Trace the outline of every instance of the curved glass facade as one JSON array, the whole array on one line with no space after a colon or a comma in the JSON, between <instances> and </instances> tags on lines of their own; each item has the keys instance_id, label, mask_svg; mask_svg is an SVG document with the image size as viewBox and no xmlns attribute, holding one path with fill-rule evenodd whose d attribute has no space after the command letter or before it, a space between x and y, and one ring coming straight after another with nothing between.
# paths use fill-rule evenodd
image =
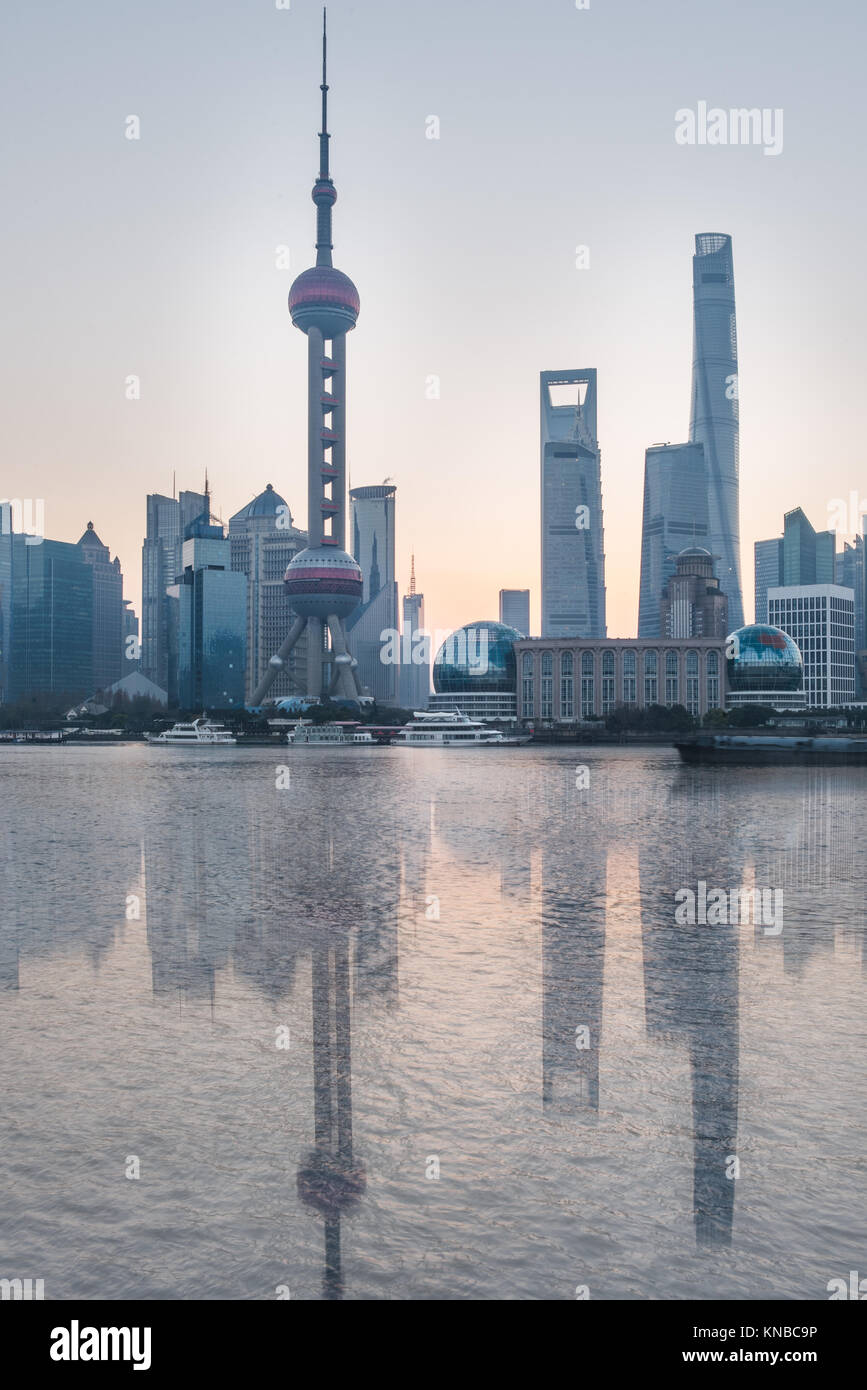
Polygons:
<instances>
[{"instance_id":1,"label":"curved glass facade","mask_svg":"<svg viewBox=\"0 0 867 1390\"><path fill-rule=\"evenodd\" d=\"M435 658L433 669L434 688L437 693L454 694L484 691L514 693L516 686L516 662L513 643L522 639L516 629L494 621L481 621L468 624L451 634L442 645Z\"/></svg>"},{"instance_id":2,"label":"curved glass facade","mask_svg":"<svg viewBox=\"0 0 867 1390\"><path fill-rule=\"evenodd\" d=\"M751 691L798 691L803 685L803 663L800 650L790 636L777 627L756 624L744 627L731 634L727 640L727 669L729 689L736 692Z\"/></svg>"}]
</instances>

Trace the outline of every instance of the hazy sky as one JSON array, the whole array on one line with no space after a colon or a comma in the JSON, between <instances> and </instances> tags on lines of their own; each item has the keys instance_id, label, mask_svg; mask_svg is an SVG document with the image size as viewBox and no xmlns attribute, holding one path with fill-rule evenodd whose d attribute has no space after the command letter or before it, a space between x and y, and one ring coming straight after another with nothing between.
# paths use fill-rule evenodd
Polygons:
<instances>
[{"instance_id":1,"label":"hazy sky","mask_svg":"<svg viewBox=\"0 0 867 1390\"><path fill-rule=\"evenodd\" d=\"M500 586L532 588L534 631L539 625L539 370L597 367L610 636L636 633L644 448L687 438L691 355L691 259L696 231L733 235L740 354L742 555L746 616L752 617L752 541L781 531L783 511L800 504L819 528L833 499L867 487L863 452L865 380L864 10L857 1L594 0L582 11L570 0L334 1L329 5L332 169L336 184L335 261L359 286L363 312L349 343L349 462L353 486L393 478L398 487L398 580L405 590L412 547L431 628L495 616ZM278 10L273 0L86 0L80 3L6 1L2 45L3 199L2 496L45 498L47 535L77 541L89 519L120 561L138 611L146 492L201 487L207 467L217 511L226 519L271 481L306 525L305 341L287 317L288 284L315 258L311 188L317 165L320 4L302 0ZM676 144L675 111L698 105L784 109L783 149ZM141 400L125 400L125 377L141 377ZM128 115L140 117L140 140L124 138ZM589 246L590 269L576 269L576 246ZM277 268L277 247L291 248L291 270ZM440 377L440 400L426 398L426 378ZM440 140L425 138L428 116L440 118Z\"/></svg>"}]
</instances>

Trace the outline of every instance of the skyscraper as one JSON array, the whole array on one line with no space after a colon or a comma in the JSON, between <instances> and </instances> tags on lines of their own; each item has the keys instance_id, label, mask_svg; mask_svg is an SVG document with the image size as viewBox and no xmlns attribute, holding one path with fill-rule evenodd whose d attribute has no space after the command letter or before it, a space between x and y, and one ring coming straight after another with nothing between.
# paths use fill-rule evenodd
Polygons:
<instances>
[{"instance_id":1,"label":"skyscraper","mask_svg":"<svg viewBox=\"0 0 867 1390\"><path fill-rule=\"evenodd\" d=\"M696 443L653 445L646 450L645 465L638 629L638 637L660 637L660 606L665 586L675 572L676 558L690 543L709 548L708 479L703 445Z\"/></svg>"},{"instance_id":2,"label":"skyscraper","mask_svg":"<svg viewBox=\"0 0 867 1390\"><path fill-rule=\"evenodd\" d=\"M603 518L600 455L597 439L596 369L541 372L541 476L542 636L606 637Z\"/></svg>"},{"instance_id":3,"label":"skyscraper","mask_svg":"<svg viewBox=\"0 0 867 1390\"><path fill-rule=\"evenodd\" d=\"M353 648L358 661L361 683L379 703L393 704L398 702L399 665L382 662L383 646L382 632L398 632L398 589L395 577L395 486L387 483L350 489L352 553L361 568L363 579L362 601L346 622L347 631L352 634Z\"/></svg>"},{"instance_id":4,"label":"skyscraper","mask_svg":"<svg viewBox=\"0 0 867 1390\"><path fill-rule=\"evenodd\" d=\"M123 657L122 668L125 675L140 670L141 663L140 658L139 621L137 615L132 607L131 600L122 599L122 627Z\"/></svg>"},{"instance_id":5,"label":"skyscraper","mask_svg":"<svg viewBox=\"0 0 867 1390\"><path fill-rule=\"evenodd\" d=\"M177 629L178 605L168 594L169 587L174 586L182 568L182 549L185 530L209 505L208 495L182 491L178 498L154 494L147 497L147 529L142 551L141 667L143 675L168 692L169 704L176 705L178 697L177 674Z\"/></svg>"},{"instance_id":6,"label":"skyscraper","mask_svg":"<svg viewBox=\"0 0 867 1390\"><path fill-rule=\"evenodd\" d=\"M819 584L834 584L838 578L835 553L836 537L833 531L816 532L800 506L784 515L784 533L782 537L755 542L755 563L756 623L768 623L767 594L770 587L786 585L790 587Z\"/></svg>"},{"instance_id":7,"label":"skyscraper","mask_svg":"<svg viewBox=\"0 0 867 1390\"><path fill-rule=\"evenodd\" d=\"M717 571L722 589L729 599L729 619L733 629L744 625L740 570L739 486L738 363L734 281L731 237L725 234L697 234L693 262L694 328L690 428L690 441L704 444L708 478L709 529L708 547L717 558Z\"/></svg>"},{"instance_id":8,"label":"skyscraper","mask_svg":"<svg viewBox=\"0 0 867 1390\"><path fill-rule=\"evenodd\" d=\"M424 595L417 592L413 555L412 559L409 592L403 597L402 612L402 632L399 700L403 708L420 711L426 709L430 695L430 659L429 640L425 631Z\"/></svg>"},{"instance_id":9,"label":"skyscraper","mask_svg":"<svg viewBox=\"0 0 867 1390\"><path fill-rule=\"evenodd\" d=\"M247 620L247 580L245 575L231 569L231 542L226 538L222 525L212 523L206 511L186 528L182 549L183 571L178 580L178 700L181 707L191 710L239 708L243 707Z\"/></svg>"},{"instance_id":10,"label":"skyscraper","mask_svg":"<svg viewBox=\"0 0 867 1390\"><path fill-rule=\"evenodd\" d=\"M30 545L27 538L4 524L0 531L0 703L38 694L63 694L77 699L93 694L93 573L76 544L46 540Z\"/></svg>"},{"instance_id":11,"label":"skyscraper","mask_svg":"<svg viewBox=\"0 0 867 1390\"><path fill-rule=\"evenodd\" d=\"M524 637L529 636L530 620L530 591L526 589L500 589L499 594L499 621L507 626L514 628Z\"/></svg>"},{"instance_id":12,"label":"skyscraper","mask_svg":"<svg viewBox=\"0 0 867 1390\"><path fill-rule=\"evenodd\" d=\"M855 536L853 544L844 543L843 551L836 556L836 585L853 590L854 596L854 635L856 659L856 690L860 698L867 696L867 659L867 570L867 516L862 521L862 534Z\"/></svg>"},{"instance_id":13,"label":"skyscraper","mask_svg":"<svg viewBox=\"0 0 867 1390\"><path fill-rule=\"evenodd\" d=\"M295 557L286 571L285 584L296 619L251 698L254 705L261 704L301 635L307 629L307 695L318 699L325 687L327 692L356 702L363 692L356 674L358 662L347 648L346 621L361 600L364 585L359 564L345 551L346 334L355 327L360 309L359 294L351 279L332 265L332 208L337 196L329 170L329 135L327 127L326 37L323 23L322 80L322 129L319 136L320 172L311 194L317 209L316 266L298 275L289 292L289 309L293 324L306 334L308 343L308 547ZM325 648L325 630L330 635L331 649Z\"/></svg>"},{"instance_id":14,"label":"skyscraper","mask_svg":"<svg viewBox=\"0 0 867 1390\"><path fill-rule=\"evenodd\" d=\"M682 639L693 637L722 638L728 636L728 602L714 573L713 558L705 548L694 546L686 549L676 558L676 571L667 582L660 604L660 636Z\"/></svg>"},{"instance_id":15,"label":"skyscraper","mask_svg":"<svg viewBox=\"0 0 867 1390\"><path fill-rule=\"evenodd\" d=\"M246 699L251 700L253 692L268 672L270 655L276 651L293 621L290 602L284 583L286 568L307 543L307 533L294 525L288 505L269 483L264 491L229 519L231 568L247 575L247 656ZM299 640L270 688L274 697L303 693L306 689L306 633Z\"/></svg>"},{"instance_id":16,"label":"skyscraper","mask_svg":"<svg viewBox=\"0 0 867 1390\"><path fill-rule=\"evenodd\" d=\"M755 623L764 625L768 623L768 614L767 597L769 588L781 585L783 581L783 539L779 537L766 540L756 541L754 545L755 615Z\"/></svg>"},{"instance_id":17,"label":"skyscraper","mask_svg":"<svg viewBox=\"0 0 867 1390\"><path fill-rule=\"evenodd\" d=\"M94 691L106 690L126 673L123 668L123 582L119 558L111 560L109 548L102 544L91 520L78 543L82 559L92 568L93 600L92 649Z\"/></svg>"},{"instance_id":18,"label":"skyscraper","mask_svg":"<svg viewBox=\"0 0 867 1390\"><path fill-rule=\"evenodd\" d=\"M785 514L784 519L782 584L789 586L819 584L835 584L835 560L836 538L834 532L826 530L818 533L811 524L802 509L798 507Z\"/></svg>"}]
</instances>

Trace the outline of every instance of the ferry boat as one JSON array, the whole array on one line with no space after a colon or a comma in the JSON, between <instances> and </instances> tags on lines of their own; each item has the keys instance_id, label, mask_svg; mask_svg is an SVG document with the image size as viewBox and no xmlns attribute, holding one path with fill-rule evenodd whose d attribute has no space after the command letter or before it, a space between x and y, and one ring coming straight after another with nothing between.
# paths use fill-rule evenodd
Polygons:
<instances>
[{"instance_id":1,"label":"ferry boat","mask_svg":"<svg viewBox=\"0 0 867 1390\"><path fill-rule=\"evenodd\" d=\"M786 764L833 765L867 765L867 738L847 736L736 735L701 733L676 743L681 759L688 763L759 765Z\"/></svg>"},{"instance_id":2,"label":"ferry boat","mask_svg":"<svg viewBox=\"0 0 867 1390\"><path fill-rule=\"evenodd\" d=\"M412 721L403 726L393 741L397 745L427 747L462 747L502 745L507 741L501 732L493 729L481 722L472 720L458 710L431 712L414 712Z\"/></svg>"},{"instance_id":3,"label":"ferry boat","mask_svg":"<svg viewBox=\"0 0 867 1390\"><path fill-rule=\"evenodd\" d=\"M310 723L298 723L295 728L287 733L286 740L290 745L335 746L352 746L357 740L355 734L356 725L352 724L336 723L325 723L317 725Z\"/></svg>"},{"instance_id":4,"label":"ferry boat","mask_svg":"<svg viewBox=\"0 0 867 1390\"><path fill-rule=\"evenodd\" d=\"M154 746L165 746L206 747L236 745L237 739L220 724L209 720L204 714L191 723L177 723L169 730L165 730L157 735L148 735L147 743Z\"/></svg>"}]
</instances>

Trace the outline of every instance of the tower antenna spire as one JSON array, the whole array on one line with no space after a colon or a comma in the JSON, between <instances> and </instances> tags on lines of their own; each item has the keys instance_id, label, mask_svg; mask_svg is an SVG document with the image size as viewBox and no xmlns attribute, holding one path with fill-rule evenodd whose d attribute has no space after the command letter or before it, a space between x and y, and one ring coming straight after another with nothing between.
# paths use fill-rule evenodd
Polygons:
<instances>
[{"instance_id":1,"label":"tower antenna spire","mask_svg":"<svg viewBox=\"0 0 867 1390\"><path fill-rule=\"evenodd\" d=\"M322 80L320 88L322 95L322 123L319 135L320 151L320 168L312 196L317 209L316 265L332 266L332 208L337 196L330 174L329 151L330 135L328 131L327 97L329 89L327 79L327 11L323 8L322 61Z\"/></svg>"},{"instance_id":2,"label":"tower antenna spire","mask_svg":"<svg viewBox=\"0 0 867 1390\"><path fill-rule=\"evenodd\" d=\"M321 85L322 99L322 129L320 133L320 178L327 179L329 175L329 139L327 115L327 94L329 90L327 80L327 9L323 6L322 68L322 81Z\"/></svg>"}]
</instances>

